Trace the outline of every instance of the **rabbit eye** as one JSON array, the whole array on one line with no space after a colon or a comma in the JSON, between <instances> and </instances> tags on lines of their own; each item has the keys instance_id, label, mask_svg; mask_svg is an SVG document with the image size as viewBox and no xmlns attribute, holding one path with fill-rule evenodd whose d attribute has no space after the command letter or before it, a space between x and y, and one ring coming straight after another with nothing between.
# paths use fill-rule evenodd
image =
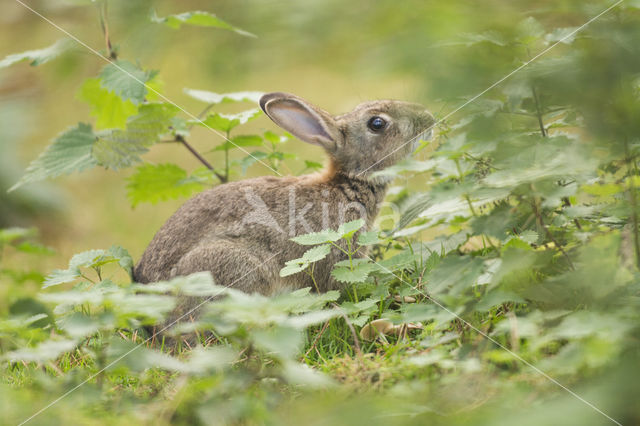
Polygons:
<instances>
[{"instance_id":1,"label":"rabbit eye","mask_svg":"<svg viewBox=\"0 0 640 426\"><path fill-rule=\"evenodd\" d=\"M368 128L374 132L378 132L382 130L386 127L387 123L384 119L378 116L375 116L370 119L367 124Z\"/></svg>"}]
</instances>

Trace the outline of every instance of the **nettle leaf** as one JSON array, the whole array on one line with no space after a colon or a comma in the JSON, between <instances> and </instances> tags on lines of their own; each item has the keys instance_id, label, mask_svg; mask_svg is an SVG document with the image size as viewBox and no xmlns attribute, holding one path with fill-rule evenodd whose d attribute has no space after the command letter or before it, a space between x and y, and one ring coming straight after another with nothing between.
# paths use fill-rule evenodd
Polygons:
<instances>
[{"instance_id":1,"label":"nettle leaf","mask_svg":"<svg viewBox=\"0 0 640 426\"><path fill-rule=\"evenodd\" d=\"M362 246L374 245L379 243L383 240L379 238L379 232L377 231L369 231L361 233L358 237L358 244Z\"/></svg>"},{"instance_id":2,"label":"nettle leaf","mask_svg":"<svg viewBox=\"0 0 640 426\"><path fill-rule=\"evenodd\" d=\"M329 244L325 244L310 249L305 252L302 257L303 260L309 263L313 263L323 259L330 253L331 247Z\"/></svg>"},{"instance_id":3,"label":"nettle leaf","mask_svg":"<svg viewBox=\"0 0 640 426\"><path fill-rule=\"evenodd\" d=\"M74 44L72 40L66 38L57 41L52 46L37 50L32 50L14 54L10 54L0 61L0 68L4 68L24 60L30 61L30 65L35 66L43 64L53 59L72 48Z\"/></svg>"},{"instance_id":4,"label":"nettle leaf","mask_svg":"<svg viewBox=\"0 0 640 426\"><path fill-rule=\"evenodd\" d=\"M114 93L124 100L129 100L137 105L143 102L147 93L146 84L156 73L142 70L137 66L127 61L118 60L120 61L106 65L103 69L100 75L100 86Z\"/></svg>"},{"instance_id":5,"label":"nettle leaf","mask_svg":"<svg viewBox=\"0 0 640 426\"><path fill-rule=\"evenodd\" d=\"M101 133L93 147L92 154L98 164L106 168L117 169L124 168L141 161L139 155L147 152L149 147L155 143L161 135L167 133L178 108L168 103L141 104L138 114L128 119L126 130L115 130Z\"/></svg>"},{"instance_id":6,"label":"nettle leaf","mask_svg":"<svg viewBox=\"0 0 640 426\"><path fill-rule=\"evenodd\" d=\"M91 115L96 117L96 128L102 129L109 128L125 128L127 120L130 117L137 114L139 108L130 100L124 100L116 94L102 87L99 79L94 78L92 79L87 79L78 93L78 98L88 103L91 108Z\"/></svg>"},{"instance_id":7,"label":"nettle leaf","mask_svg":"<svg viewBox=\"0 0 640 426\"><path fill-rule=\"evenodd\" d=\"M234 137L215 147L213 151L223 151L239 147L251 147L262 146L263 142L262 138L257 135L239 135Z\"/></svg>"},{"instance_id":8,"label":"nettle leaf","mask_svg":"<svg viewBox=\"0 0 640 426\"><path fill-rule=\"evenodd\" d=\"M164 24L174 29L178 29L184 24L196 26L221 28L232 31L244 36L253 37L257 37L253 34L233 26L219 18L214 14L203 11L193 11L176 14L163 17L158 17L154 11L151 17L151 22Z\"/></svg>"},{"instance_id":9,"label":"nettle leaf","mask_svg":"<svg viewBox=\"0 0 640 426\"><path fill-rule=\"evenodd\" d=\"M203 188L202 183L189 179L186 171L178 166L170 163L154 165L149 163L139 166L134 174L127 178L127 195L129 199L134 207L141 202L148 202L154 204L171 199L175 199L189 196Z\"/></svg>"},{"instance_id":10,"label":"nettle leaf","mask_svg":"<svg viewBox=\"0 0 640 426\"><path fill-rule=\"evenodd\" d=\"M192 120L188 122L191 124L195 124L224 132L229 132L234 128L240 125L246 124L249 121L261 115L261 110L256 108L256 109L247 110L237 114L222 114L218 113L210 114L203 120Z\"/></svg>"},{"instance_id":11,"label":"nettle leaf","mask_svg":"<svg viewBox=\"0 0 640 426\"><path fill-rule=\"evenodd\" d=\"M238 102L249 102L258 103L264 92L251 91L228 93L220 94L208 91L185 88L183 89L184 93L193 98L211 105Z\"/></svg>"},{"instance_id":12,"label":"nettle leaf","mask_svg":"<svg viewBox=\"0 0 640 426\"><path fill-rule=\"evenodd\" d=\"M291 238L291 240L299 244L304 245L314 245L332 242L334 242L340 239L341 235L337 232L330 229L321 231L302 235Z\"/></svg>"},{"instance_id":13,"label":"nettle leaf","mask_svg":"<svg viewBox=\"0 0 640 426\"><path fill-rule=\"evenodd\" d=\"M300 258L301 259L294 259L286 262L284 267L280 271L279 273L281 277L286 277L300 272L308 268L309 263L304 261Z\"/></svg>"},{"instance_id":14,"label":"nettle leaf","mask_svg":"<svg viewBox=\"0 0 640 426\"><path fill-rule=\"evenodd\" d=\"M109 263L117 263L130 274L133 267L133 260L126 249L119 246L113 246L107 250L98 249L96 250L89 250L75 255L71 258L68 268L63 270L55 270L45 278L43 288L61 284L71 282L82 276L81 268L97 268Z\"/></svg>"},{"instance_id":15,"label":"nettle leaf","mask_svg":"<svg viewBox=\"0 0 640 426\"><path fill-rule=\"evenodd\" d=\"M355 283L364 282L368 277L371 272L378 268L376 265L372 263L367 259L352 259L353 269L351 269L351 263L347 260L336 263L334 268L331 273L336 280L346 283Z\"/></svg>"},{"instance_id":16,"label":"nettle leaf","mask_svg":"<svg viewBox=\"0 0 640 426\"><path fill-rule=\"evenodd\" d=\"M347 239L352 237L355 232L356 232L365 225L365 221L362 219L356 219L358 220L351 221L340 225L337 231L341 236L342 239Z\"/></svg>"},{"instance_id":17,"label":"nettle leaf","mask_svg":"<svg viewBox=\"0 0 640 426\"><path fill-rule=\"evenodd\" d=\"M55 139L53 143L47 147L43 153L29 165L23 177L13 186L8 191L12 191L25 184L59 176L73 172L86 170L96 165L96 160L92 157L91 152L93 145L96 140L96 136L89 124L80 123L75 127L70 129L63 133Z\"/></svg>"}]
</instances>

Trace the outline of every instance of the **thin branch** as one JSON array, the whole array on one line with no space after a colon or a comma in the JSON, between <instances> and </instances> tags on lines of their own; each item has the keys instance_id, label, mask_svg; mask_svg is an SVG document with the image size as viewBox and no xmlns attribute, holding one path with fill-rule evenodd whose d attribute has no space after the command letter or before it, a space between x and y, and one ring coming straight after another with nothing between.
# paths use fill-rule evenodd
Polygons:
<instances>
[{"instance_id":1,"label":"thin branch","mask_svg":"<svg viewBox=\"0 0 640 426\"><path fill-rule=\"evenodd\" d=\"M215 174L222 183L226 183L227 179L214 170L213 166L199 153L188 143L182 135L176 135L176 141L182 143L201 163Z\"/></svg>"}]
</instances>

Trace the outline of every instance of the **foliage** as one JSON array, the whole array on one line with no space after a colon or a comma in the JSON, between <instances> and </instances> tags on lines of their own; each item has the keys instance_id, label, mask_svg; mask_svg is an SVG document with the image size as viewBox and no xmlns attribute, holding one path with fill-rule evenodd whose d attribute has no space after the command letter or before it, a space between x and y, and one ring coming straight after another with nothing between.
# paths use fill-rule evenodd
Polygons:
<instances>
[{"instance_id":1,"label":"foliage","mask_svg":"<svg viewBox=\"0 0 640 426\"><path fill-rule=\"evenodd\" d=\"M377 173L388 178L404 177L402 188L389 192L399 220L384 229L362 232L362 220L291 239L308 250L283 266L280 275L310 274L315 284L314 265L336 249L347 258L333 266L332 277L344 284L343 291L320 294L308 288L267 297L217 286L207 272L146 285L130 282L131 256L120 246L73 255L67 267L33 279L47 287L34 298L15 301L0 327L6 417L20 422L74 386L82 386L49 409L50 418L80 423L106 412L114 422L155 421L182 424L324 423L331 424L468 424L637 423L639 310L640 231L638 224L640 77L640 12L635 1L623 4L579 31L579 25L611 5L599 3L572 9L555 5L521 16L504 9L503 21L483 23L476 32L444 37L440 43L430 43L432 93L447 97L449 114L439 114L437 140L423 146L415 158ZM97 166L119 169L139 164L126 185L131 204L183 197L233 178L261 161L277 172L285 159L294 158L281 146L290 138L272 133L250 134L238 130L260 115L255 108L232 114L221 108L258 100L259 92L216 93L186 88L185 94L206 105L200 116L190 117L160 96L155 73L121 59L81 85L79 97L89 103L96 126L81 123L60 135L30 166L19 185ZM153 144L169 141L192 148L187 141L195 124L223 134L226 139L204 154L222 164L188 172L175 164L138 163ZM0 254L10 251L36 257L49 251L33 241L33 231L22 229L0 230ZM196 12L151 19L176 27L187 24L229 27L210 14ZM408 29L381 51L414 53L423 44L420 31ZM412 12L413 22L434 36L452 9L440 4L428 18ZM483 89L523 64L523 68L485 92L470 90L480 78ZM397 24L384 9L371 8L385 17L378 28L382 33ZM0 279L20 281L15 268L4 267ZM146 333L153 325L163 331L163 339ZM230 154L238 150L248 155L235 162ZM305 170L318 169L318 163L306 159ZM551 51L531 61L538 53L558 43Z\"/></svg>"}]
</instances>

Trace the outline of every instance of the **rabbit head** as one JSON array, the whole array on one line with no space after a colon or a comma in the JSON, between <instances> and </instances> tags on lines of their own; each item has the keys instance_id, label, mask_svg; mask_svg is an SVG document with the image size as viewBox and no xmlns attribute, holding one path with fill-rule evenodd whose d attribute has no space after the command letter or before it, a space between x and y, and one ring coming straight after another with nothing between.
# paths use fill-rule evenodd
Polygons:
<instances>
[{"instance_id":1,"label":"rabbit head","mask_svg":"<svg viewBox=\"0 0 640 426\"><path fill-rule=\"evenodd\" d=\"M435 122L433 116L421 105L407 102L388 100L373 101L360 104L353 111L335 117L323 110L294 95L277 92L264 95L260 100L260 105L264 112L278 125L303 141L323 147L332 161L332 165L336 172L345 174L350 177L366 178L376 171L386 168L411 155L421 139L428 139L431 135L431 129Z\"/></svg>"}]
</instances>

